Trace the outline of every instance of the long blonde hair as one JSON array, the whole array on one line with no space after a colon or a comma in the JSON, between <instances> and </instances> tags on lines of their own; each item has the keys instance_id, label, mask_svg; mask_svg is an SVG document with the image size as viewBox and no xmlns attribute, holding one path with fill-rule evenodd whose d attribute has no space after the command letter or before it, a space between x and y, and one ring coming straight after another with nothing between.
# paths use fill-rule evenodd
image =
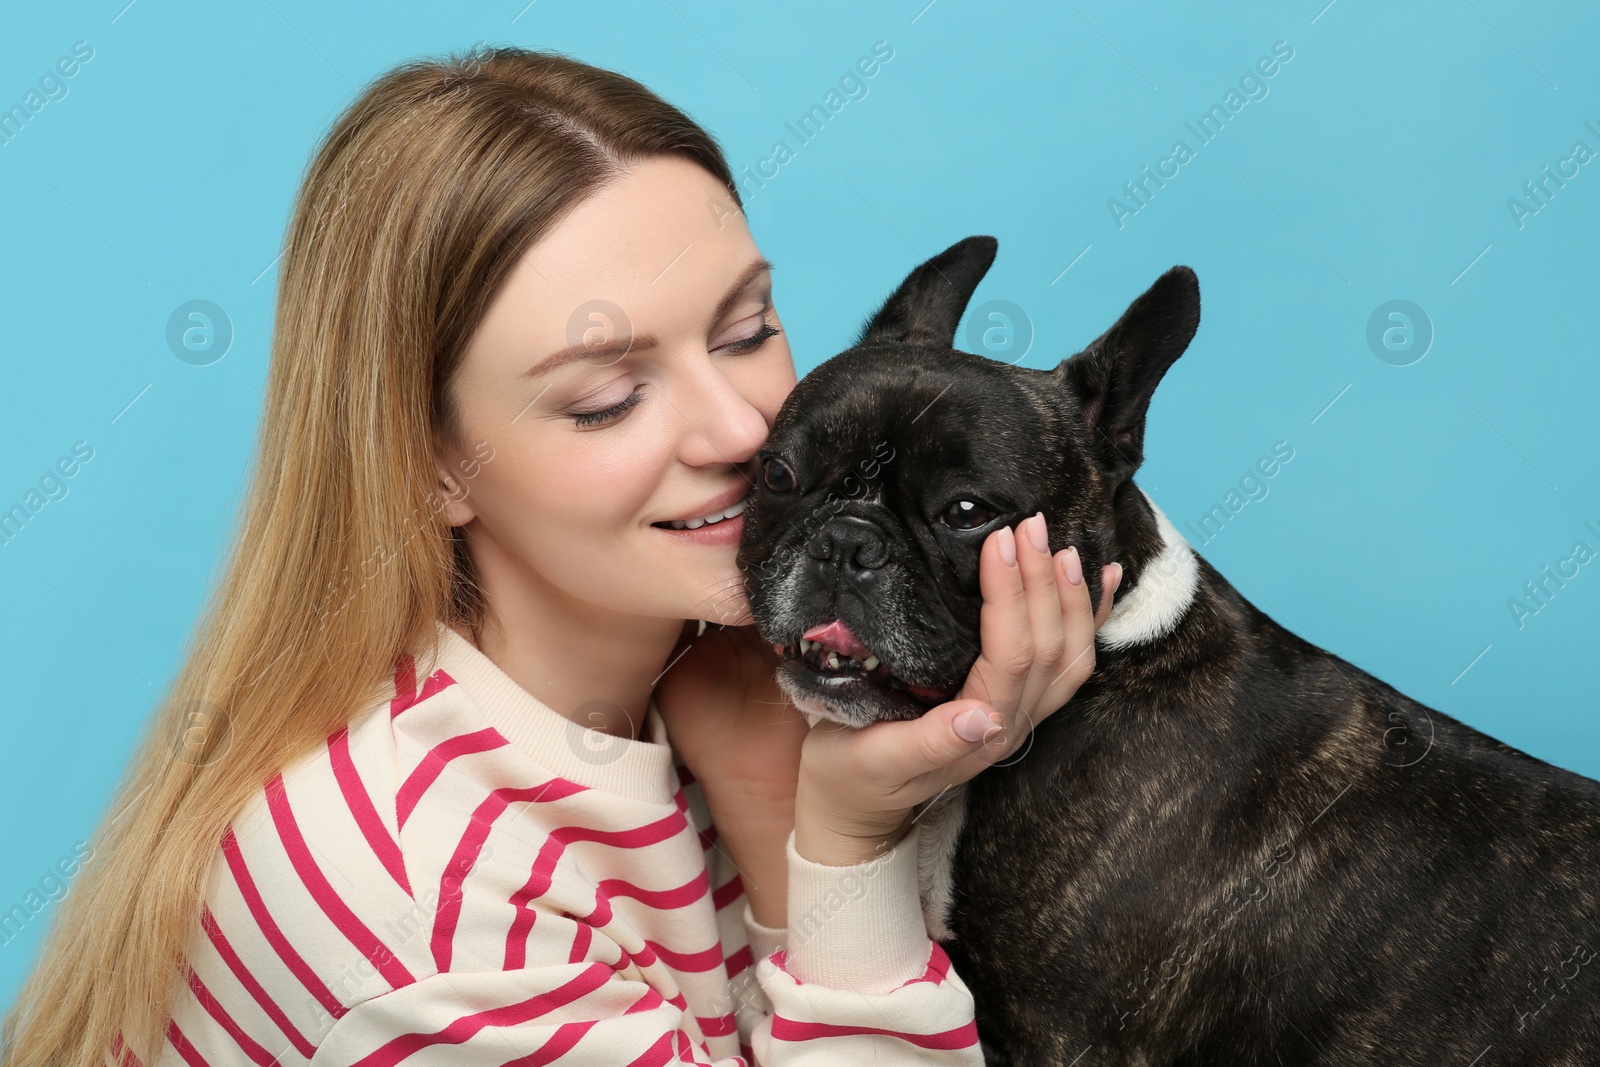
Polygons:
<instances>
[{"instance_id":1,"label":"long blonde hair","mask_svg":"<svg viewBox=\"0 0 1600 1067\"><path fill-rule=\"evenodd\" d=\"M0 1063L7 1067L98 1067L117 1040L148 1064L165 1036L169 993L186 977L185 949L198 935L201 894L215 851L230 820L269 779L385 695L400 654L415 647L432 654L435 619L478 635L484 608L464 541L442 519L434 446L465 445L448 386L472 332L519 256L569 210L632 162L659 155L681 155L706 167L740 204L735 182L716 141L687 115L625 76L548 52L482 47L404 63L373 82L331 126L302 178L283 248L267 390L249 490L220 582L198 622L181 668L158 706L92 843L92 857L59 907L38 960L0 1032Z\"/></svg>"}]
</instances>

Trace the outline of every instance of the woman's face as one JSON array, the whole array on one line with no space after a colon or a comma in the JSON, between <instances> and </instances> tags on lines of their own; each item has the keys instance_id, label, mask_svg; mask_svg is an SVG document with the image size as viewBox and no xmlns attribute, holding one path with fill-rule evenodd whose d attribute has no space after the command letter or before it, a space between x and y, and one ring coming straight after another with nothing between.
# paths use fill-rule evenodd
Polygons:
<instances>
[{"instance_id":1,"label":"woman's face","mask_svg":"<svg viewBox=\"0 0 1600 1067\"><path fill-rule=\"evenodd\" d=\"M670 520L696 520L740 503L753 485L755 455L797 375L772 299L770 273L729 193L709 172L687 160L666 156L638 164L578 205L522 257L475 332L452 384L467 443L463 452L440 452L440 472L454 489L446 521L462 527L492 605L504 609L507 595L582 613L586 605L630 615L748 623L748 606L734 560L742 517L680 531L666 528Z\"/></svg>"}]
</instances>

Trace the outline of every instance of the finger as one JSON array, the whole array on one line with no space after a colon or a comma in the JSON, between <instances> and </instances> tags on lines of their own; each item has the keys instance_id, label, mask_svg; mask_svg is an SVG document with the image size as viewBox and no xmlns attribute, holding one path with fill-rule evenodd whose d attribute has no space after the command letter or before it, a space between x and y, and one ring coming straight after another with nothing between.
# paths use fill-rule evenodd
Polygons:
<instances>
[{"instance_id":1,"label":"finger","mask_svg":"<svg viewBox=\"0 0 1600 1067\"><path fill-rule=\"evenodd\" d=\"M986 538L980 557L979 571L982 600L980 611L980 651L959 696L988 700L995 707L1013 707L1019 698L1033 657L1025 588L1018 558L1017 536L1010 527L1001 527Z\"/></svg>"},{"instance_id":2,"label":"finger","mask_svg":"<svg viewBox=\"0 0 1600 1067\"><path fill-rule=\"evenodd\" d=\"M1048 530L1042 512L1017 525L1018 560L1024 583L1026 606L1033 656L1017 705L1031 711L1040 705L1046 693L1054 684L1063 660L1066 644L1064 616L1068 614L1056 578L1058 567L1048 548ZM1087 593L1081 596L1087 614ZM997 706L1003 711L1013 710L1002 704Z\"/></svg>"},{"instance_id":3,"label":"finger","mask_svg":"<svg viewBox=\"0 0 1600 1067\"><path fill-rule=\"evenodd\" d=\"M1096 628L1095 613L1083 575L1081 558L1075 546L1070 546L1054 557L1061 580L1058 584L1059 600L1065 638L1063 654L1056 666L1048 686L1035 709L1035 720L1042 720L1068 702L1092 671L1094 664L1094 635Z\"/></svg>"},{"instance_id":4,"label":"finger","mask_svg":"<svg viewBox=\"0 0 1600 1067\"><path fill-rule=\"evenodd\" d=\"M1003 718L984 701L974 698L960 698L932 708L916 719L878 722L856 730L845 728L838 734L825 737L825 741L851 749L848 754L836 750L828 758L844 760L863 769L863 773L890 788L891 795L919 789L933 781L934 792L946 782L950 769L1004 733ZM908 805L926 797L907 798Z\"/></svg>"}]
</instances>

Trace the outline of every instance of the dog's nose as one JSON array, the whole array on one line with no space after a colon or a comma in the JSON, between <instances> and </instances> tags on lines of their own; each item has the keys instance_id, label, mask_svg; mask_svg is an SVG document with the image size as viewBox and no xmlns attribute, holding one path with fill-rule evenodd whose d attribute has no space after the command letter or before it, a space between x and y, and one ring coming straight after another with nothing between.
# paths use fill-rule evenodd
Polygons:
<instances>
[{"instance_id":1,"label":"dog's nose","mask_svg":"<svg viewBox=\"0 0 1600 1067\"><path fill-rule=\"evenodd\" d=\"M847 576L854 577L881 567L888 561L889 553L883 530L871 521L855 516L846 515L837 517L813 537L807 544L808 556L817 561L832 561L835 567L842 568Z\"/></svg>"}]
</instances>

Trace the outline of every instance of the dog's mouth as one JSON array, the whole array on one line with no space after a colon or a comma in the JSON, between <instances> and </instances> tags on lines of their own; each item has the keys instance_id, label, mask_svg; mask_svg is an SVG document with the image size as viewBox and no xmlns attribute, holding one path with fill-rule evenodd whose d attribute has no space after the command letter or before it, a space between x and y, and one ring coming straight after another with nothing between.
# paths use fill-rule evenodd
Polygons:
<instances>
[{"instance_id":1,"label":"dog's mouth","mask_svg":"<svg viewBox=\"0 0 1600 1067\"><path fill-rule=\"evenodd\" d=\"M894 674L886 664L852 633L841 619L810 627L796 641L786 645L773 644L773 648L785 664L800 671L807 681L824 689L854 682L873 685L902 693L919 704L931 707L954 698L955 690L941 690L911 682Z\"/></svg>"}]
</instances>

